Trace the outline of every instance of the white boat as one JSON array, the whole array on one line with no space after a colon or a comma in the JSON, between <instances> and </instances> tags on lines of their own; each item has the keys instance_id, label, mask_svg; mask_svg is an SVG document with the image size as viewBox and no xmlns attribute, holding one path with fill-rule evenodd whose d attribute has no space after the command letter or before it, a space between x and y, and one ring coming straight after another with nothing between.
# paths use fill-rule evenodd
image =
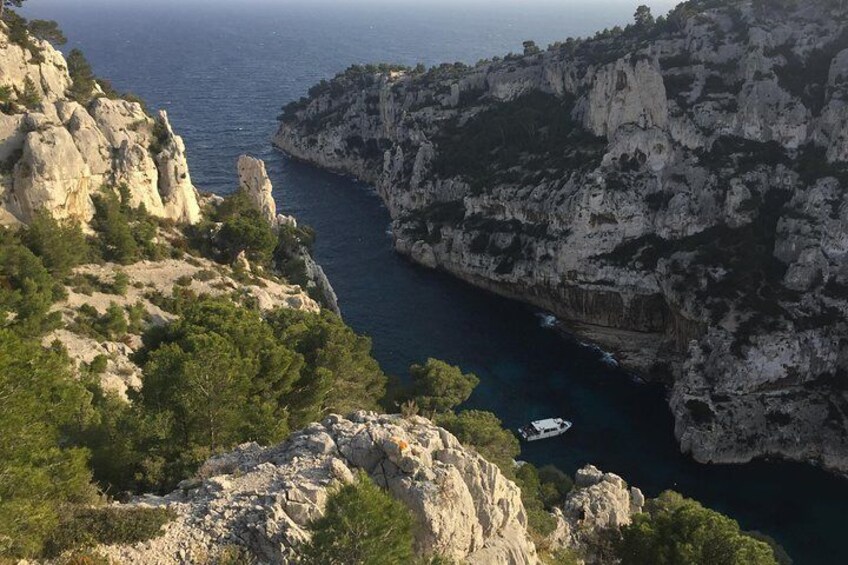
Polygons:
<instances>
[{"instance_id":1,"label":"white boat","mask_svg":"<svg viewBox=\"0 0 848 565\"><path fill-rule=\"evenodd\" d=\"M519 436L526 441L534 441L558 436L567 432L572 426L572 422L559 418L551 418L531 422L531 423L518 429Z\"/></svg>"}]
</instances>

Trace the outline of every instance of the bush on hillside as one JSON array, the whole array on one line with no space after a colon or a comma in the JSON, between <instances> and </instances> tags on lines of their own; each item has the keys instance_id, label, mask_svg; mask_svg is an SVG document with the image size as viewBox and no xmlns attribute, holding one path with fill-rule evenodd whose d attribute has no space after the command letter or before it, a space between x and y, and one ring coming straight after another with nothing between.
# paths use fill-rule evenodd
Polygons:
<instances>
[{"instance_id":1,"label":"bush on hillside","mask_svg":"<svg viewBox=\"0 0 848 565\"><path fill-rule=\"evenodd\" d=\"M438 416L435 422L456 436L460 442L474 449L487 460L497 465L507 477L511 478L515 476L514 469L514 462L520 453L520 446L517 438L509 431L503 428L501 421L491 412L475 410L467 410L458 414L448 413Z\"/></svg>"},{"instance_id":2,"label":"bush on hillside","mask_svg":"<svg viewBox=\"0 0 848 565\"><path fill-rule=\"evenodd\" d=\"M4 228L0 228L0 326L13 328L20 333L35 336L55 326L59 321L58 315L49 313L52 303L63 296L64 288L53 279L39 257L21 244L16 234Z\"/></svg>"},{"instance_id":3,"label":"bush on hillside","mask_svg":"<svg viewBox=\"0 0 848 565\"><path fill-rule=\"evenodd\" d=\"M69 360L62 351L45 349L35 340L25 340L8 330L0 329L0 396L3 400L0 409L0 479L0 560L40 556L48 539L53 535L66 505L93 502L95 493L90 484L91 475L87 467L87 452L67 445L64 429L81 425L89 413L87 396L82 386L74 380Z\"/></svg>"},{"instance_id":4,"label":"bush on hillside","mask_svg":"<svg viewBox=\"0 0 848 565\"><path fill-rule=\"evenodd\" d=\"M319 420L331 412L346 414L357 409L378 410L380 401L385 394L387 379L379 364L372 356L370 338L357 334L337 316L325 310L317 314L282 308L271 313L267 319L277 338L288 347L303 357L304 363L296 387L297 394L289 396L289 404L293 427L299 427L313 421Z\"/></svg>"},{"instance_id":5,"label":"bush on hillside","mask_svg":"<svg viewBox=\"0 0 848 565\"><path fill-rule=\"evenodd\" d=\"M303 563L313 565L391 565L414 562L413 543L413 520L409 509L380 488L364 473L360 473L356 483L343 486L328 499L324 516L311 525L312 539L301 551Z\"/></svg>"},{"instance_id":6,"label":"bush on hillside","mask_svg":"<svg viewBox=\"0 0 848 565\"><path fill-rule=\"evenodd\" d=\"M79 223L70 221L59 221L55 219L48 213L42 210L37 212L30 223L21 233L21 239L23 244L42 260L43 264L54 277L64 277L75 267L83 263L90 258L90 250L85 236Z\"/></svg>"},{"instance_id":7,"label":"bush on hillside","mask_svg":"<svg viewBox=\"0 0 848 565\"><path fill-rule=\"evenodd\" d=\"M142 507L126 508L104 507L76 507L64 515L46 550L46 554L51 557L59 556L65 551L98 545L131 544L143 542L159 536L162 532L162 526L174 518L173 512L165 508L148 508Z\"/></svg>"},{"instance_id":8,"label":"bush on hillside","mask_svg":"<svg viewBox=\"0 0 848 565\"><path fill-rule=\"evenodd\" d=\"M72 49L69 53L66 60L72 84L68 91L68 96L73 100L81 104L86 105L91 101L96 88L96 78L88 61L80 49Z\"/></svg>"},{"instance_id":9,"label":"bush on hillside","mask_svg":"<svg viewBox=\"0 0 848 565\"><path fill-rule=\"evenodd\" d=\"M18 102L29 110L34 110L42 103L42 96L37 86L31 77L27 76L24 81L24 90L18 94Z\"/></svg>"},{"instance_id":10,"label":"bush on hillside","mask_svg":"<svg viewBox=\"0 0 848 565\"><path fill-rule=\"evenodd\" d=\"M129 190L125 185L120 185L117 190L106 188L93 197L95 213L91 226L97 233L97 239L103 259L121 264L129 264L142 259L158 260L162 255L161 249L155 242L157 227L155 220L148 214L143 204L136 208L131 206Z\"/></svg>"}]
</instances>

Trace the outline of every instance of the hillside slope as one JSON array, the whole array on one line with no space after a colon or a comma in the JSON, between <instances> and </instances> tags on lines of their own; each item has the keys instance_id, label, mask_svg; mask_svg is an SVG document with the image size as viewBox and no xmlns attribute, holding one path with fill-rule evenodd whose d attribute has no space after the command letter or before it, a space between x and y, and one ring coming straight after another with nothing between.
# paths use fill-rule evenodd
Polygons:
<instances>
[{"instance_id":1,"label":"hillside slope","mask_svg":"<svg viewBox=\"0 0 848 565\"><path fill-rule=\"evenodd\" d=\"M481 287L551 310L577 331L616 351L625 365L671 384L670 402L681 447L703 462L742 462L768 454L817 463L839 472L848 472L848 199L845 161L848 157L848 37L845 6L838 2L702 1L687 2L663 19L643 17L636 25L550 46L545 52L528 43L524 53L477 63L412 69L389 66L353 67L285 108L274 143L293 157L373 183L391 211L396 248L422 264L444 270Z\"/></svg>"}]
</instances>

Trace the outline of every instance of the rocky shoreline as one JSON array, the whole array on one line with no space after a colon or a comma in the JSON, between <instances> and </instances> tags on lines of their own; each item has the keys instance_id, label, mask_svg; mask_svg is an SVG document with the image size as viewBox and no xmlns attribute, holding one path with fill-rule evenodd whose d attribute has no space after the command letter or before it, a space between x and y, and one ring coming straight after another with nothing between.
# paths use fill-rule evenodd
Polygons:
<instances>
[{"instance_id":1,"label":"rocky shoreline","mask_svg":"<svg viewBox=\"0 0 848 565\"><path fill-rule=\"evenodd\" d=\"M572 40L541 50L529 43L522 54L467 65L444 65L428 70L387 66L353 67L285 108L274 144L294 158L372 183L390 211L397 250L426 266L442 269L479 287L547 309L580 334L618 352L625 365L670 384L670 403L681 448L703 462L736 463L770 455L814 463L840 473L848 472L848 268L848 199L845 192L848 53L845 9L819 0L765 10L760 2L738 1L716 8L702 2L688 2L661 20L648 20L586 40Z\"/></svg>"}]
</instances>

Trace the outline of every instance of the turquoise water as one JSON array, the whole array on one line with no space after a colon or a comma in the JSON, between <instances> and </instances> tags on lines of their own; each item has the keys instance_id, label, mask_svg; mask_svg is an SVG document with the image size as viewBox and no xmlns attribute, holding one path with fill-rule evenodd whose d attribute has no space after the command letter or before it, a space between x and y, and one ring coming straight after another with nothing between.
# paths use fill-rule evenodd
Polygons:
<instances>
[{"instance_id":1,"label":"turquoise water","mask_svg":"<svg viewBox=\"0 0 848 565\"><path fill-rule=\"evenodd\" d=\"M347 323L373 338L375 354L387 372L402 375L409 364L435 356L477 373L482 380L469 405L494 411L510 428L538 417L563 415L576 424L567 436L526 446L522 457L539 464L554 463L571 473L586 462L617 473L652 495L672 487L779 539L800 564L848 563L848 554L841 517L848 508L848 482L798 464L760 462L743 466L702 466L679 454L673 435L671 418L661 389L640 384L629 375L604 363L601 353L565 339L542 327L534 309L472 288L445 275L420 268L393 253L386 231L390 218L375 195L360 183L287 160L269 146L281 105L302 95L312 84L354 63L388 60L410 64L476 59L520 49L522 39L535 39L540 45L628 20L633 10L629 4L604 2L525 2L521 4L449 3L424 8L408 0L387 4L313 2L304 7L287 1L251 0L211 8L209 3L134 3L130 2L31 0L28 15L59 19L71 40L68 47L81 46L99 73L120 88L140 93L154 107L164 107L187 143L193 180L202 189L225 194L235 186L235 160L243 152L266 159L281 208L317 228L316 255L335 285Z\"/></svg>"}]
</instances>

